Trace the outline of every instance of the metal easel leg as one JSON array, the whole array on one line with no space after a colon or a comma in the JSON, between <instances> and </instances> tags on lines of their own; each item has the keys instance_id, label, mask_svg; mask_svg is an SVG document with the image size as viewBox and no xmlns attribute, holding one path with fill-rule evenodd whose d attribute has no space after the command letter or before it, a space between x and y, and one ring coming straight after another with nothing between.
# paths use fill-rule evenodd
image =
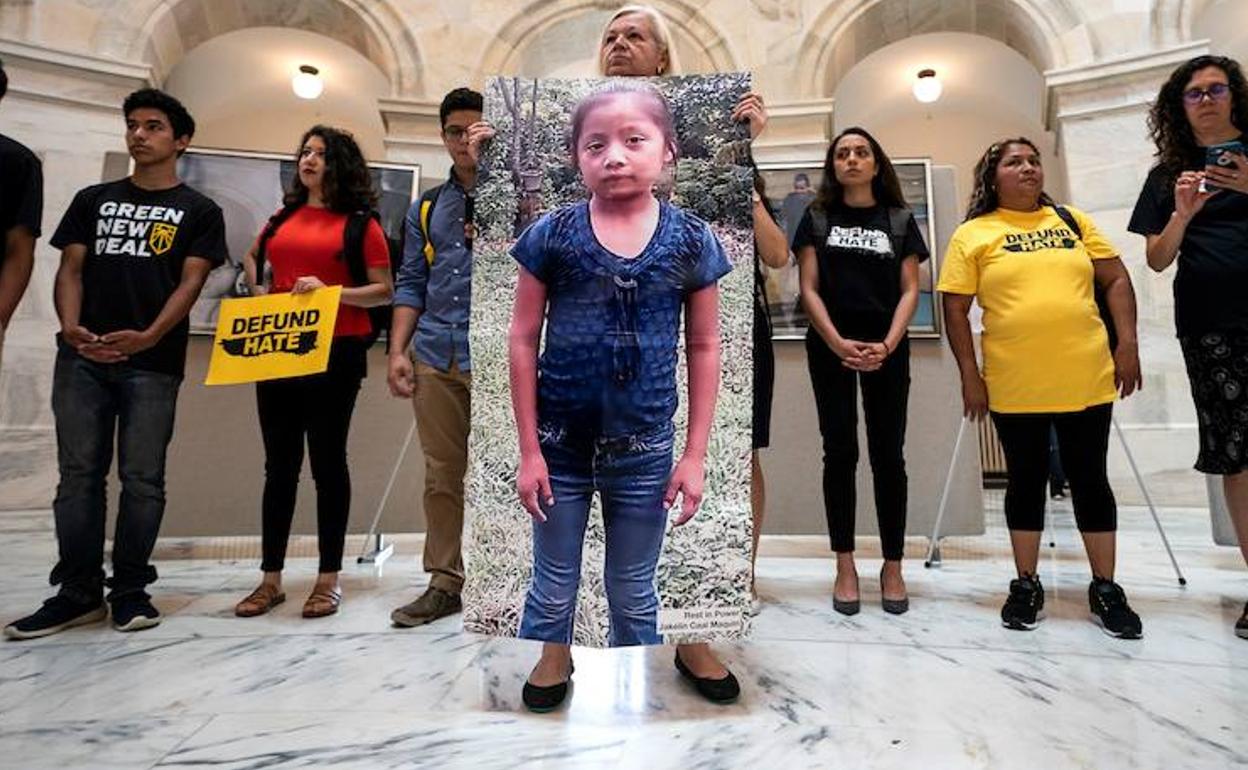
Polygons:
<instances>
[{"instance_id":1,"label":"metal easel leg","mask_svg":"<svg viewBox=\"0 0 1248 770\"><path fill-rule=\"evenodd\" d=\"M402 447L377 506L373 519L365 538L363 550L357 560L357 564L371 563L380 568L393 553L394 549L393 543L385 543L383 534L376 530L398 474L402 467L416 428L416 422L413 418ZM370 541L376 541L373 550L369 550Z\"/></svg>"},{"instance_id":2,"label":"metal easel leg","mask_svg":"<svg viewBox=\"0 0 1248 770\"><path fill-rule=\"evenodd\" d=\"M929 542L929 549L923 565L927 568L941 565L941 557L939 549L940 532L947 505L953 478L962 443L967 426L970 421L967 417L963 416L956 438L948 470L939 503L937 516Z\"/></svg>"},{"instance_id":3,"label":"metal easel leg","mask_svg":"<svg viewBox=\"0 0 1248 770\"><path fill-rule=\"evenodd\" d=\"M1118 437L1138 485L1141 491L1174 570L1180 586L1185 586L1187 582L1178 564L1143 478L1137 466L1124 434L1116 418L1111 418L1112 425Z\"/></svg>"}]
</instances>

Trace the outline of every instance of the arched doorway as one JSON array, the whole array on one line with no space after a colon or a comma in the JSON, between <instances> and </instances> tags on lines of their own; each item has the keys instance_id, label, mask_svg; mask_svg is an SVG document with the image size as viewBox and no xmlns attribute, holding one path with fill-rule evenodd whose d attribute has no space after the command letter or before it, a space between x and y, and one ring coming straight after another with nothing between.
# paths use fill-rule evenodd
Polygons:
<instances>
[{"instance_id":1,"label":"arched doorway","mask_svg":"<svg viewBox=\"0 0 1248 770\"><path fill-rule=\"evenodd\" d=\"M371 61L389 80L393 97L415 97L422 94L420 50L408 26L388 0L130 0L124 12L108 13L96 34L93 48L102 55L150 64L154 82L163 82L183 56L208 40L230 32L255 27L267 27L302 30L333 39Z\"/></svg>"}]
</instances>

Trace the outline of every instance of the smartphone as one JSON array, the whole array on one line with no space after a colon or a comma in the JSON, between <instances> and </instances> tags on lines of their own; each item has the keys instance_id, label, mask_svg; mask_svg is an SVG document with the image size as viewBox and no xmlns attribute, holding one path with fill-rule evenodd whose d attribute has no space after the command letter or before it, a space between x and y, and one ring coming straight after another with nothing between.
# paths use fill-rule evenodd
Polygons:
<instances>
[{"instance_id":1,"label":"smartphone","mask_svg":"<svg viewBox=\"0 0 1248 770\"><path fill-rule=\"evenodd\" d=\"M1245 148L1242 142L1236 140L1206 147L1206 166L1229 167L1235 165L1231 153L1244 154ZM1200 187L1201 193L1213 190L1220 189L1217 185L1202 179Z\"/></svg>"}]
</instances>

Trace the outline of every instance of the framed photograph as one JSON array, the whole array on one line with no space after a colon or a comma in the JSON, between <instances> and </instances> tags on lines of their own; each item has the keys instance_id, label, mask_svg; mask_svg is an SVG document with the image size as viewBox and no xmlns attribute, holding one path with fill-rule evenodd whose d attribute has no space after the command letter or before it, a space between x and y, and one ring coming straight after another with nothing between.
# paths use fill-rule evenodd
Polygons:
<instances>
[{"instance_id":1,"label":"framed photograph","mask_svg":"<svg viewBox=\"0 0 1248 770\"><path fill-rule=\"evenodd\" d=\"M191 333L210 334L215 333L220 299L247 295L241 260L269 218L280 207L283 192L296 173L296 163L290 155L190 148L178 161L178 176L186 183L215 201L223 210L229 259L209 274L202 293L190 312ZM379 197L379 212L391 249L392 260L400 254L405 216L413 200L420 194L420 168L416 164L369 163Z\"/></svg>"},{"instance_id":2,"label":"framed photograph","mask_svg":"<svg viewBox=\"0 0 1248 770\"><path fill-rule=\"evenodd\" d=\"M920 265L920 299L908 333L915 338L939 338L940 322L933 279L938 273L938 255L933 247L936 241L932 209L931 165L929 158L908 159L892 159L906 202L912 210L932 256ZM822 183L822 163L778 162L758 164L766 185L767 197L781 227L788 237L790 249L800 220ZM782 340L804 339L809 320L801 307L798 268L795 260L780 270L763 266L766 295L773 323L773 339Z\"/></svg>"}]
</instances>

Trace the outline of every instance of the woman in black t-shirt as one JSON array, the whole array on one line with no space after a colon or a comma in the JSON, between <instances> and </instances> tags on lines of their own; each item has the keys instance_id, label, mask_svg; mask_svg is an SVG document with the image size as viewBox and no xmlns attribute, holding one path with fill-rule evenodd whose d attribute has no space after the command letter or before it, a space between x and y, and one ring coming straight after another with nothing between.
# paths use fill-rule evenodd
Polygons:
<instances>
[{"instance_id":1,"label":"woman in black t-shirt","mask_svg":"<svg viewBox=\"0 0 1248 770\"><path fill-rule=\"evenodd\" d=\"M884 611L897 615L908 611L908 599L901 571L906 520L907 482L903 450L910 379L907 329L918 303L918 263L928 257L928 249L904 200L894 168L878 142L861 128L848 128L834 139L826 155L822 187L799 224L793 247L799 263L802 302L811 322L806 343L824 450L823 489L832 548L837 554L837 575L833 595L834 608L847 616L860 609L857 572L853 559L856 499L855 476L858 458L856 386L860 382L884 564L880 577Z\"/></svg>"},{"instance_id":2,"label":"woman in black t-shirt","mask_svg":"<svg viewBox=\"0 0 1248 770\"><path fill-rule=\"evenodd\" d=\"M1218 56L1199 56L1178 67L1163 86L1149 116L1150 133L1156 145L1158 162L1147 178L1130 221L1129 230L1147 237L1146 255L1149 266L1158 273L1177 261L1174 289L1176 327L1198 416L1200 447L1196 470L1222 476L1226 500L1244 558L1248 562L1248 301L1248 158L1243 150L1248 140L1248 82L1236 60ZM1236 626L1237 635L1248 640L1248 603ZM1219 165L1206 165L1208 156L1227 149Z\"/></svg>"}]
</instances>

